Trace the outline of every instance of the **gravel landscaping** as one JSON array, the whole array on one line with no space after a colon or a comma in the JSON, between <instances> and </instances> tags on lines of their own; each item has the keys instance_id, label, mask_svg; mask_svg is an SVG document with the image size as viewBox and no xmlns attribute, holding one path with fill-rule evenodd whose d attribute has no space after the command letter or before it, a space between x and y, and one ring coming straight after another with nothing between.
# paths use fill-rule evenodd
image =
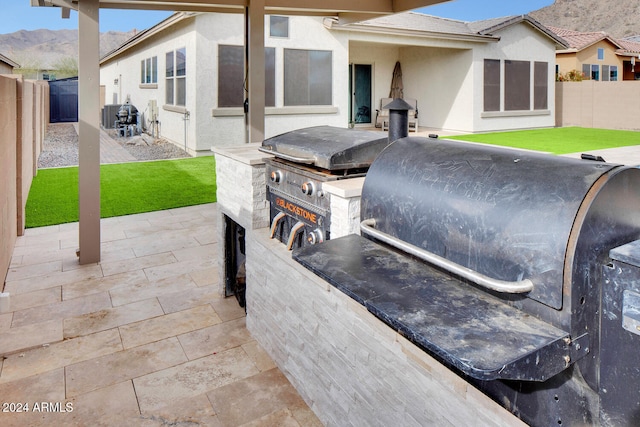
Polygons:
<instances>
[{"instance_id":1,"label":"gravel landscaping","mask_svg":"<svg viewBox=\"0 0 640 427\"><path fill-rule=\"evenodd\" d=\"M72 123L54 123L48 125L47 134L43 143L43 149L38 161L38 168L46 168L78 165L78 136ZM120 145L133 157L138 161L144 161L191 157L182 149L173 144L162 139L155 140L148 135L129 137L120 137L115 130L106 130L110 137Z\"/></svg>"}]
</instances>

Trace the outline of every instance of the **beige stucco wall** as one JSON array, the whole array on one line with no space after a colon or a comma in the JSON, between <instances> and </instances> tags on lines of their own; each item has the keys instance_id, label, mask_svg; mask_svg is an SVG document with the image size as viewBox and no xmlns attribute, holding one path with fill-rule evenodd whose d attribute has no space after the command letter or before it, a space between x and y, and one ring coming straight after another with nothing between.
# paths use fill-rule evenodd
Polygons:
<instances>
[{"instance_id":1,"label":"beige stucco wall","mask_svg":"<svg viewBox=\"0 0 640 427\"><path fill-rule=\"evenodd\" d=\"M496 33L500 40L487 42L454 40L428 39L403 35L393 35L377 33L349 33L351 63L374 64L373 106L378 109L381 98L388 97L393 68L396 61L401 61L405 97L418 99L419 126L466 132L480 132L513 129L551 127L555 125L554 103L555 57L555 43L530 25L523 23L510 26ZM484 59L540 61L548 63L548 109L544 111L502 112L489 115L483 114ZM530 87L533 92L533 80Z\"/></svg>"},{"instance_id":2,"label":"beige stucco wall","mask_svg":"<svg viewBox=\"0 0 640 427\"><path fill-rule=\"evenodd\" d=\"M556 91L557 102L556 121L558 126L576 126L592 128L640 130L640 123L638 119L640 115L640 83L633 81L601 82L594 81L585 81L581 82L556 82Z\"/></svg>"},{"instance_id":3,"label":"beige stucco wall","mask_svg":"<svg viewBox=\"0 0 640 427\"><path fill-rule=\"evenodd\" d=\"M501 38L500 42L487 45L485 49L474 49L474 89L473 101L474 105L473 128L474 132L480 132L534 128L553 127L555 123L555 93L554 89L555 73L555 42L527 24L510 26L493 34ZM548 109L540 111L506 111L495 114L489 114L483 113L483 73L484 59L517 60L546 62L548 66ZM533 69L531 75L531 100L533 103ZM504 72L501 78L504 82Z\"/></svg>"},{"instance_id":4,"label":"beige stucco wall","mask_svg":"<svg viewBox=\"0 0 640 427\"><path fill-rule=\"evenodd\" d=\"M244 17L240 14L226 14L212 13L197 15L178 24L131 49L121 56L102 64L100 82L105 88L107 105L113 103L114 97L121 101L129 95L132 103L142 112L146 110L150 100L156 100L159 105L160 134L182 148L185 143L185 128L187 149L193 154L211 154L211 148L236 145L245 143L245 118L242 108L231 108L219 109L217 104L218 92L218 44L242 46L244 42ZM268 137L301 127L323 125L348 126L348 48L345 36L332 34L323 27L322 18L294 16L290 18L289 38L275 38L269 36L269 18L265 17L265 46L276 48L276 108L267 108L265 120L265 135ZM284 107L283 70L283 52L285 48L329 50L333 51L333 105L326 107ZM185 122L183 113L163 108L165 97L165 53L181 47L187 47L187 89L185 109L190 113L189 120ZM140 85L140 61L156 55L158 59L158 84L151 87Z\"/></svg>"},{"instance_id":5,"label":"beige stucco wall","mask_svg":"<svg viewBox=\"0 0 640 427\"><path fill-rule=\"evenodd\" d=\"M25 208L30 188L37 169L37 160L41 151L49 116L48 82L26 80L20 75L0 75L0 279L0 291L8 268L17 236L23 235L25 227Z\"/></svg>"},{"instance_id":6,"label":"beige stucco wall","mask_svg":"<svg viewBox=\"0 0 640 427\"><path fill-rule=\"evenodd\" d=\"M5 76L0 76L0 277L3 283L7 273L17 236L16 221L17 210L16 205L16 127L17 109L16 98L17 84L16 80Z\"/></svg>"},{"instance_id":7,"label":"beige stucco wall","mask_svg":"<svg viewBox=\"0 0 640 427\"><path fill-rule=\"evenodd\" d=\"M4 62L0 61L0 74L12 74L13 72L13 67L10 65Z\"/></svg>"},{"instance_id":8,"label":"beige stucco wall","mask_svg":"<svg viewBox=\"0 0 640 427\"><path fill-rule=\"evenodd\" d=\"M617 48L611 43L605 40L602 40L597 43L582 50L577 52L559 52L556 57L556 62L558 66L559 73L564 74L570 71L575 70L582 71L582 65L586 64L618 66L618 79L622 81L623 63L623 57L618 56L615 52ZM604 60L598 60L598 48L604 49Z\"/></svg>"}]
</instances>

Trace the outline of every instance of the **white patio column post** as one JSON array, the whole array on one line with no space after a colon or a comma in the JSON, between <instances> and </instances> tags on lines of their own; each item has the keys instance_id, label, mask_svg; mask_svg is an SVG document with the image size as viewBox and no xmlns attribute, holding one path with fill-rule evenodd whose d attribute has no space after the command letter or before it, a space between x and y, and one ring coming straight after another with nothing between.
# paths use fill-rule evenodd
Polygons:
<instances>
[{"instance_id":1,"label":"white patio column post","mask_svg":"<svg viewBox=\"0 0 640 427\"><path fill-rule=\"evenodd\" d=\"M248 72L249 110L248 114L249 134L249 142L263 142L265 131L265 40L264 34L265 32L264 24L265 18L265 0L250 0L248 10L248 45L249 54L248 63Z\"/></svg>"},{"instance_id":2,"label":"white patio column post","mask_svg":"<svg viewBox=\"0 0 640 427\"><path fill-rule=\"evenodd\" d=\"M79 107L78 111L79 123L79 232L80 264L96 263L100 261L100 145L99 122L99 0L80 0L78 4L79 56Z\"/></svg>"}]
</instances>

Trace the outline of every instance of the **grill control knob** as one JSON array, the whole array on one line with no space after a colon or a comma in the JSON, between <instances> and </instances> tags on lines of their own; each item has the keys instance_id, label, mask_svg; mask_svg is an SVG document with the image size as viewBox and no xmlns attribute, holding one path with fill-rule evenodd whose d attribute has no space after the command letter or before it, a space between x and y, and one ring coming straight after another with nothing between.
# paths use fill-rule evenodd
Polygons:
<instances>
[{"instance_id":1,"label":"grill control knob","mask_svg":"<svg viewBox=\"0 0 640 427\"><path fill-rule=\"evenodd\" d=\"M324 240L323 232L320 229L316 229L315 231L309 232L307 236L307 240L310 245L314 245L320 243L322 243Z\"/></svg>"},{"instance_id":2,"label":"grill control knob","mask_svg":"<svg viewBox=\"0 0 640 427\"><path fill-rule=\"evenodd\" d=\"M301 185L301 189L303 193L304 194L310 196L314 195L316 191L316 187L314 183L312 182L306 182Z\"/></svg>"},{"instance_id":3,"label":"grill control knob","mask_svg":"<svg viewBox=\"0 0 640 427\"><path fill-rule=\"evenodd\" d=\"M278 170L276 171L272 171L270 175L270 180L275 183L279 183L282 181L283 175L282 171Z\"/></svg>"}]
</instances>

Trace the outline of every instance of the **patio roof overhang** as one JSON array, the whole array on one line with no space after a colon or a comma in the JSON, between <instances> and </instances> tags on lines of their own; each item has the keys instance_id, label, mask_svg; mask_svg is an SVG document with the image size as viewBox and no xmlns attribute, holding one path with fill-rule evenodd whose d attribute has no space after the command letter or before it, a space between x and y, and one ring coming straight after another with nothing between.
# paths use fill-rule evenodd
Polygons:
<instances>
[{"instance_id":1,"label":"patio roof overhang","mask_svg":"<svg viewBox=\"0 0 640 427\"><path fill-rule=\"evenodd\" d=\"M379 16L393 14L445 2L451 0L326 0L322 1L312 0L264 0L264 14L275 14L317 16L334 16L339 18L341 23L361 21ZM108 9L128 9L151 10L186 11L237 13L245 13L245 8L250 7L252 0L99 0L99 8ZM87 0L30 0L32 6L56 6L65 9L78 9L78 4Z\"/></svg>"},{"instance_id":2,"label":"patio roof overhang","mask_svg":"<svg viewBox=\"0 0 640 427\"><path fill-rule=\"evenodd\" d=\"M271 14L324 16L336 17L344 24L397 13L445 2L450 0L229 0L29 0L33 7L61 7L61 17L68 18L70 9L78 10L79 51L79 260L81 265L100 262L100 180L99 87L100 83L99 66L99 9L175 10L180 11L244 13L247 21L246 36L248 51L248 88L249 110L247 119L248 127L248 142L257 142L264 139L264 113L265 109L264 88L264 16Z\"/></svg>"}]
</instances>

